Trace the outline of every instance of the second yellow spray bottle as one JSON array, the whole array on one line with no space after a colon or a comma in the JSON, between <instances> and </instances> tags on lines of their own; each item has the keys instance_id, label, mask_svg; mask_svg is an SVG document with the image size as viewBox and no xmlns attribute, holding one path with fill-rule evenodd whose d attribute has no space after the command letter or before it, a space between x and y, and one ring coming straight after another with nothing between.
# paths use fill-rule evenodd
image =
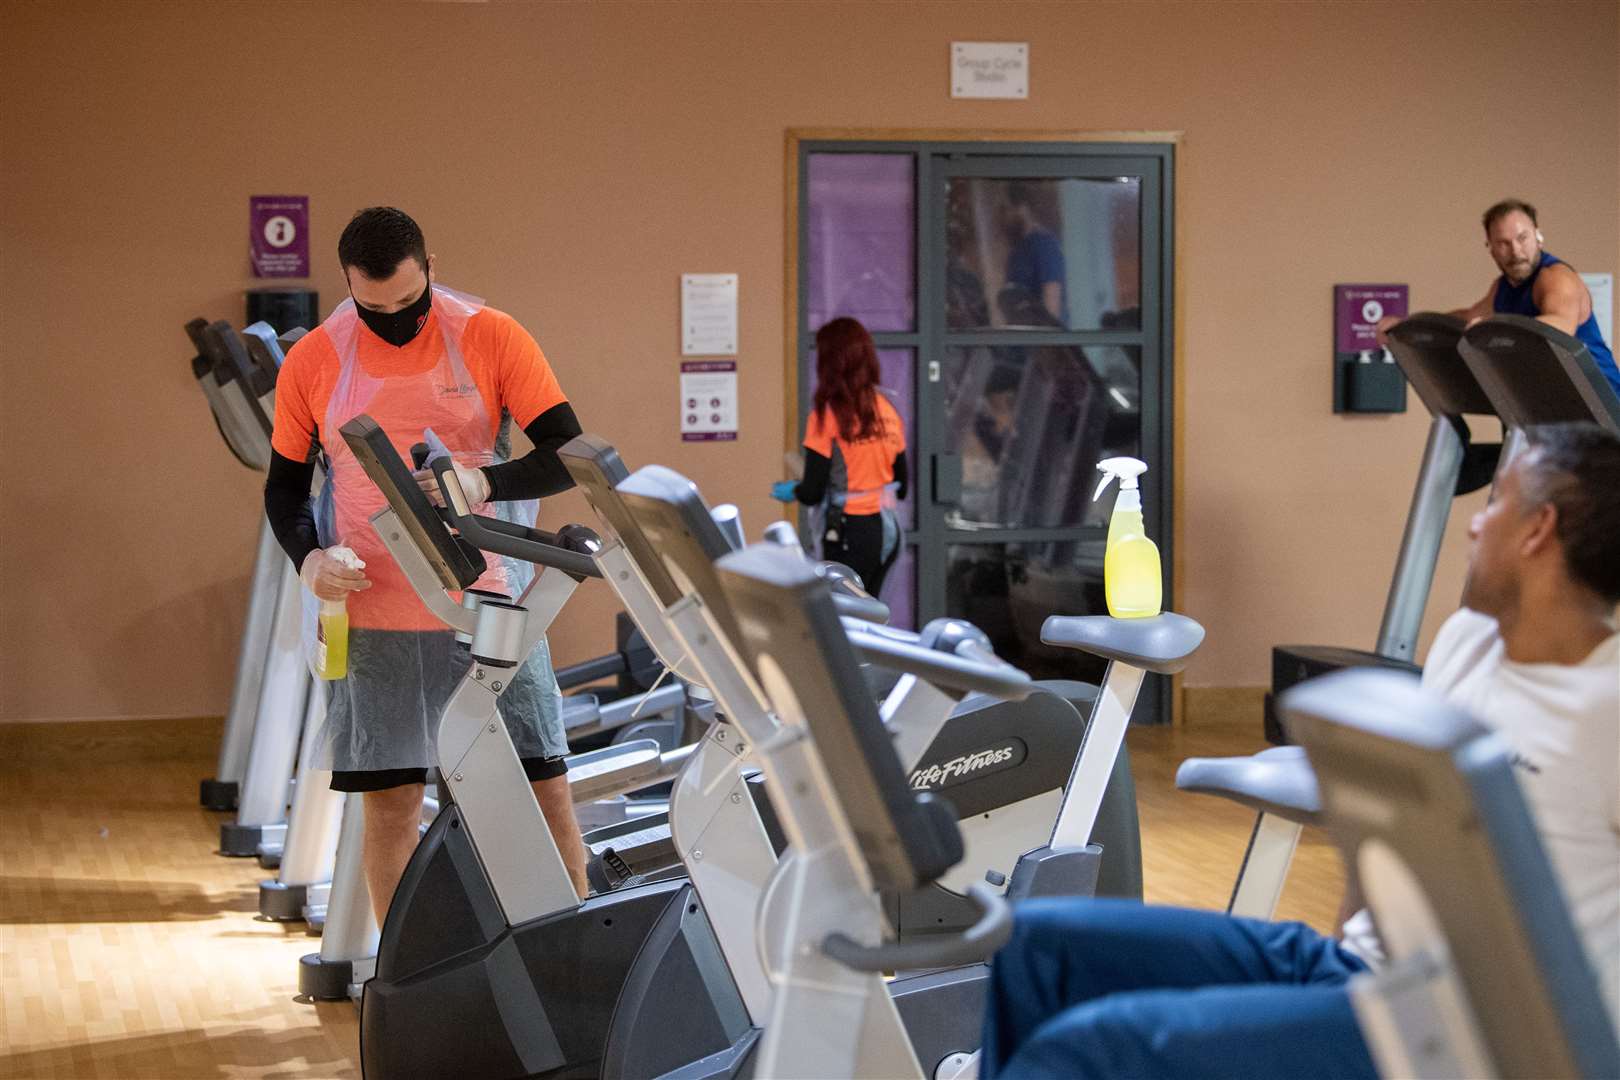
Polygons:
<instances>
[{"instance_id":1,"label":"second yellow spray bottle","mask_svg":"<svg viewBox=\"0 0 1620 1080\"><path fill-rule=\"evenodd\" d=\"M1162 576L1159 552L1153 541L1146 535L1138 479L1147 469L1146 462L1130 457L1116 457L1102 460L1097 466L1104 474L1093 498L1096 502L1114 478L1120 479L1120 489L1109 526L1104 565L1105 594L1110 615L1119 618L1143 618L1160 614L1162 606Z\"/></svg>"}]
</instances>

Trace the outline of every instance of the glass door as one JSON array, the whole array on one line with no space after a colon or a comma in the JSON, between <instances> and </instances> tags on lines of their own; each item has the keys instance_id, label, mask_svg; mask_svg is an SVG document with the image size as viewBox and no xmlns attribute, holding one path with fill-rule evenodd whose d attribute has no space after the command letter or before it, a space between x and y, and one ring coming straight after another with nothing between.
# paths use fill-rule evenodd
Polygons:
<instances>
[{"instance_id":1,"label":"glass door","mask_svg":"<svg viewBox=\"0 0 1620 1080\"><path fill-rule=\"evenodd\" d=\"M884 377L906 421L915 477L905 506L906 550L883 595L908 625L944 615L967 618L986 632L1002 655L1042 678L1101 679L1103 663L1040 643L1040 625L1052 614L1104 614L1102 564L1112 493L1093 503L1099 459L1120 455L1140 456L1150 465L1142 485L1147 525L1161 552L1170 597L1171 395L1168 291L1169 147L855 143L801 149L800 413L807 409L814 378L813 331L834 315L855 315L872 329L883 359ZM1145 721L1169 719L1167 681L1149 678L1137 714Z\"/></svg>"},{"instance_id":2,"label":"glass door","mask_svg":"<svg viewBox=\"0 0 1620 1080\"><path fill-rule=\"evenodd\" d=\"M926 334L919 456L930 476L918 519L920 613L966 617L988 633L1002 655L1044 677L1100 678L1101 665L1040 643L1040 626L1048 615L1106 613L1101 569L1112 494L1094 503L1100 459L1122 455L1141 457L1151 466L1142 486L1150 533L1162 544L1168 536L1168 445L1158 404L1165 391L1162 349L1160 227L1161 190L1157 159L1101 156L1047 157L950 158L937 164L931 202L932 234L924 250L933 278L922 294Z\"/></svg>"}]
</instances>

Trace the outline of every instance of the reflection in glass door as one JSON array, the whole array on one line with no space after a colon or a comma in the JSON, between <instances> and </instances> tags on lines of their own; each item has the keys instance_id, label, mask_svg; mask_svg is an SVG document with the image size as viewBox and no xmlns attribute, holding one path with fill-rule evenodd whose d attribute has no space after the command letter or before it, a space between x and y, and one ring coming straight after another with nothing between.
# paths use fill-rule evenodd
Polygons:
<instances>
[{"instance_id":1,"label":"reflection in glass door","mask_svg":"<svg viewBox=\"0 0 1620 1080\"><path fill-rule=\"evenodd\" d=\"M1103 614L1102 557L1112 495L1093 503L1099 459L1119 455L1142 456L1151 466L1142 486L1149 530L1161 547L1169 592L1171 459L1168 266L1170 146L847 144L801 146L800 403L809 402L814 330L829 318L849 313L868 323L883 354L884 379L913 384L891 387L907 426L914 475L905 556L883 595L907 625L944 614L966 618L985 629L1001 654L1042 677L1100 680L1102 663L1039 642L1040 625L1051 614ZM1142 719L1168 719L1166 687L1152 680L1138 708Z\"/></svg>"},{"instance_id":2,"label":"reflection in glass door","mask_svg":"<svg viewBox=\"0 0 1620 1080\"><path fill-rule=\"evenodd\" d=\"M923 290L920 306L929 376L925 391L924 451L934 483L919 526L920 610L967 617L989 633L1000 654L1043 677L1101 678L1102 663L1041 643L1040 627L1050 614L1105 614L1101 569L1112 497L1094 503L1098 461L1118 454L1143 457L1151 465L1143 490L1152 536L1168 542L1167 441L1158 399L1166 384L1162 352L1160 220L1143 209L1160 207L1160 160L1133 156L992 156L957 158L938 163L931 240L922 247L939 288Z\"/></svg>"},{"instance_id":3,"label":"reflection in glass door","mask_svg":"<svg viewBox=\"0 0 1620 1080\"><path fill-rule=\"evenodd\" d=\"M1008 178L953 175L947 166L945 205L947 280L946 327L953 331L1012 328L1053 331L1137 328L1141 325L1141 230L1142 180L1141 176ZM1027 162L1030 171L1052 167L1040 162Z\"/></svg>"}]
</instances>

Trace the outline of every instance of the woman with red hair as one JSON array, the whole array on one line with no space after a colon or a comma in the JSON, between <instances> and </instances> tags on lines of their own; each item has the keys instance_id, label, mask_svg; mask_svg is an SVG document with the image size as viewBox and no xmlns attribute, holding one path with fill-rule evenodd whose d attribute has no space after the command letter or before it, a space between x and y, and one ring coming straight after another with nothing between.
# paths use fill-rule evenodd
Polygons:
<instances>
[{"instance_id":1,"label":"woman with red hair","mask_svg":"<svg viewBox=\"0 0 1620 1080\"><path fill-rule=\"evenodd\" d=\"M819 531L824 559L843 563L859 574L868 592L876 597L900 549L900 525L892 504L906 495L907 473L903 422L880 386L880 367L873 340L863 325L853 318L841 317L828 322L816 334L817 385L804 439L805 465L801 482L783 481L773 486L772 496L783 501L795 501L821 509Z\"/></svg>"}]
</instances>

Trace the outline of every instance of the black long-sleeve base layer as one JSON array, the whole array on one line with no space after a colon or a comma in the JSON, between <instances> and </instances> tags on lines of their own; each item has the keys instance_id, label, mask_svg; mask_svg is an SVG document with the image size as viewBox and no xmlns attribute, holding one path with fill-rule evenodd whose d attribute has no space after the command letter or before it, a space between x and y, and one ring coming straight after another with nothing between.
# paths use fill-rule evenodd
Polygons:
<instances>
[{"instance_id":1,"label":"black long-sleeve base layer","mask_svg":"<svg viewBox=\"0 0 1620 1080\"><path fill-rule=\"evenodd\" d=\"M804 474L796 489L796 498L802 505L813 506L820 504L825 497L831 469L831 459L813 450L806 449L804 453ZM892 465L892 475L898 486L896 498L902 501L906 498L909 474L906 453L903 449L896 456Z\"/></svg>"},{"instance_id":2,"label":"black long-sleeve base layer","mask_svg":"<svg viewBox=\"0 0 1620 1080\"><path fill-rule=\"evenodd\" d=\"M547 410L523 429L535 448L519 459L482 468L490 484L492 501L517 501L547 497L569 489L574 484L556 451L582 431L571 405L565 401ZM315 460L297 462L272 451L264 495L265 512L275 536L295 567L300 569L305 558L320 547L310 494Z\"/></svg>"}]
</instances>

